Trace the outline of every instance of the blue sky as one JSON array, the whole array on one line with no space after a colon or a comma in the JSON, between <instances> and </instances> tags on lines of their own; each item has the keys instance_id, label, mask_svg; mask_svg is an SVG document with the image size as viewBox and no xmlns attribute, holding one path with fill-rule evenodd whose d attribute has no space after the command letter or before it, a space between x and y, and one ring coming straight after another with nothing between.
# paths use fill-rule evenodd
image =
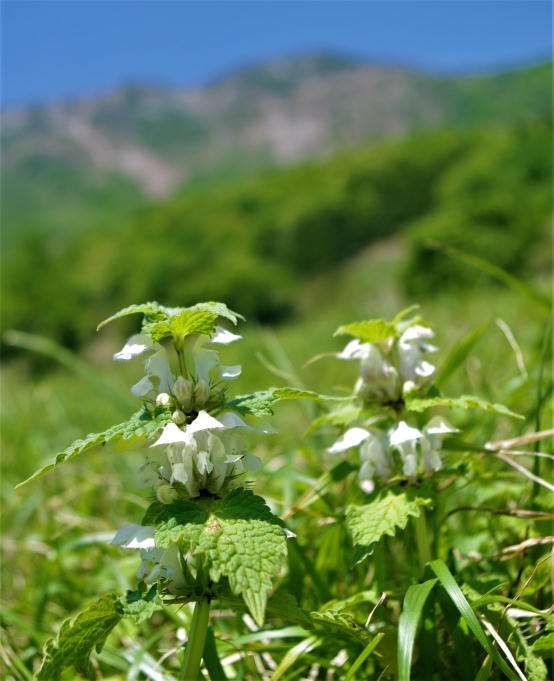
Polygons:
<instances>
[{"instance_id":1,"label":"blue sky","mask_svg":"<svg viewBox=\"0 0 554 681\"><path fill-rule=\"evenodd\" d=\"M415 0L302 2L298 1L251 2L221 1L149 1L69 0L64 2L15 0L2 1L2 102L9 106L53 100L62 97L97 93L128 81L151 81L184 86L199 84L243 64L287 54L326 49L349 52L367 59L419 67L439 72L469 72L531 62L551 55L551 4L536 0L505 2L501 0Z\"/></svg>"}]
</instances>

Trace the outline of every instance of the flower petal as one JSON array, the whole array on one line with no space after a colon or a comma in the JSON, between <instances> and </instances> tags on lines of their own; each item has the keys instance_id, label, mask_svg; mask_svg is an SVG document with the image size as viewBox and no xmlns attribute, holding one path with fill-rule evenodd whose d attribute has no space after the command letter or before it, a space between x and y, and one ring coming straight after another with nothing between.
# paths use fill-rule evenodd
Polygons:
<instances>
[{"instance_id":1,"label":"flower petal","mask_svg":"<svg viewBox=\"0 0 554 681\"><path fill-rule=\"evenodd\" d=\"M193 434L201 431L219 429L223 429L226 427L222 420L218 420L211 416L205 411L203 410L198 413L198 415L191 424L186 427L187 434Z\"/></svg>"},{"instance_id":2,"label":"flower petal","mask_svg":"<svg viewBox=\"0 0 554 681\"><path fill-rule=\"evenodd\" d=\"M221 326L216 326L214 335L211 339L210 343L223 344L229 344L236 341L242 339L242 335L235 334Z\"/></svg>"},{"instance_id":3,"label":"flower petal","mask_svg":"<svg viewBox=\"0 0 554 681\"><path fill-rule=\"evenodd\" d=\"M157 441L151 445L151 447L181 443L186 443L190 441L190 436L188 432L181 429L175 423L171 422L166 425Z\"/></svg>"},{"instance_id":4,"label":"flower petal","mask_svg":"<svg viewBox=\"0 0 554 681\"><path fill-rule=\"evenodd\" d=\"M130 388L131 392L138 397L143 397L147 395L152 389L153 391L153 386L148 376L144 376L144 377Z\"/></svg>"},{"instance_id":5,"label":"flower petal","mask_svg":"<svg viewBox=\"0 0 554 681\"><path fill-rule=\"evenodd\" d=\"M153 344L151 338L145 334L137 334L130 337L122 349L113 355L113 359L117 361L127 361L141 354L145 351L153 348Z\"/></svg>"},{"instance_id":6,"label":"flower petal","mask_svg":"<svg viewBox=\"0 0 554 681\"><path fill-rule=\"evenodd\" d=\"M417 340L423 338L433 338L435 334L430 328L419 325L415 325L410 327L401 335L400 340L401 343L406 342Z\"/></svg>"},{"instance_id":7,"label":"flower petal","mask_svg":"<svg viewBox=\"0 0 554 681\"><path fill-rule=\"evenodd\" d=\"M221 378L225 380L233 380L239 377L242 371L241 365L234 365L230 366L221 366L220 369L221 374Z\"/></svg>"},{"instance_id":8,"label":"flower petal","mask_svg":"<svg viewBox=\"0 0 554 681\"><path fill-rule=\"evenodd\" d=\"M354 339L347 344L341 352L336 354L337 358L346 360L357 359L362 359L368 356L370 349L370 345L366 343L362 344L358 339Z\"/></svg>"},{"instance_id":9,"label":"flower petal","mask_svg":"<svg viewBox=\"0 0 554 681\"><path fill-rule=\"evenodd\" d=\"M340 453L358 445L370 436L370 432L362 428L356 427L347 430L327 451L331 453Z\"/></svg>"},{"instance_id":10,"label":"flower petal","mask_svg":"<svg viewBox=\"0 0 554 681\"><path fill-rule=\"evenodd\" d=\"M435 416L430 420L424 428L424 432L428 434L433 435L453 433L460 432L458 429L450 425L443 417L439 416Z\"/></svg>"},{"instance_id":11,"label":"flower petal","mask_svg":"<svg viewBox=\"0 0 554 681\"><path fill-rule=\"evenodd\" d=\"M396 446L407 442L416 441L422 437L423 435L421 431L408 425L405 421L400 421L395 429L390 434L390 446Z\"/></svg>"},{"instance_id":12,"label":"flower petal","mask_svg":"<svg viewBox=\"0 0 554 681\"><path fill-rule=\"evenodd\" d=\"M111 542L113 545L117 545L127 549L152 549L155 547L154 538L154 528L135 524L130 524L118 529Z\"/></svg>"}]
</instances>

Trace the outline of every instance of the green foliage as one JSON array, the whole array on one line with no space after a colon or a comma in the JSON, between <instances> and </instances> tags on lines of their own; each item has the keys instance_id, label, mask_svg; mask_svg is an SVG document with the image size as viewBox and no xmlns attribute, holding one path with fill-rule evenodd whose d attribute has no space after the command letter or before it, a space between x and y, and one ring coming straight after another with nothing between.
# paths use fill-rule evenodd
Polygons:
<instances>
[{"instance_id":1,"label":"green foliage","mask_svg":"<svg viewBox=\"0 0 554 681\"><path fill-rule=\"evenodd\" d=\"M73 667L76 672L89 679L94 679L96 675L89 659L93 652L99 653L110 633L122 618L123 612L121 605L116 595L112 593L101 597L76 616L64 621L56 638L48 641L45 646L43 663L37 677L41 681L57 681L62 677L62 670Z\"/></svg>"},{"instance_id":2,"label":"green foliage","mask_svg":"<svg viewBox=\"0 0 554 681\"><path fill-rule=\"evenodd\" d=\"M446 407L452 409L475 409L520 419L525 417L512 411L503 405L495 403L490 403L474 395L462 395L458 397L433 397L425 398L409 397L406 401L406 410L413 412L422 412L429 408L438 407Z\"/></svg>"},{"instance_id":3,"label":"green foliage","mask_svg":"<svg viewBox=\"0 0 554 681\"><path fill-rule=\"evenodd\" d=\"M397 336L397 330L395 324L386 321L382 319L374 319L372 320L362 321L340 326L335 332L335 336L349 335L359 339L363 342L370 343L377 343Z\"/></svg>"},{"instance_id":4,"label":"green foliage","mask_svg":"<svg viewBox=\"0 0 554 681\"><path fill-rule=\"evenodd\" d=\"M250 414L256 416L267 416L273 414L273 405L282 400L318 400L323 397L312 391L298 389L291 387L282 387L280 388L271 388L248 395L242 395L236 397L228 403L228 406L243 414Z\"/></svg>"},{"instance_id":5,"label":"green foliage","mask_svg":"<svg viewBox=\"0 0 554 681\"><path fill-rule=\"evenodd\" d=\"M122 604L124 616L130 619L137 624L150 619L155 612L162 610L164 606L163 601L158 589L158 585L154 584L149 587L143 582L139 582L136 590L128 590Z\"/></svg>"},{"instance_id":6,"label":"green foliage","mask_svg":"<svg viewBox=\"0 0 554 681\"><path fill-rule=\"evenodd\" d=\"M436 578L427 581L421 584L416 584L409 587L405 595L401 614L398 627L398 677L399 681L410 681L413 648L418 627L425 604L434 586L437 582Z\"/></svg>"},{"instance_id":7,"label":"green foliage","mask_svg":"<svg viewBox=\"0 0 554 681\"><path fill-rule=\"evenodd\" d=\"M351 505L346 508L346 524L352 534L356 552L354 561L359 562L368 556L373 550L373 545L385 536L394 536L397 529L404 529L407 524L409 517L418 517L421 511L421 507L429 504L429 500L421 498L409 499L404 493L400 494L389 493L382 497L362 506Z\"/></svg>"},{"instance_id":8,"label":"green foliage","mask_svg":"<svg viewBox=\"0 0 554 681\"><path fill-rule=\"evenodd\" d=\"M550 212L550 161L544 150L550 143L550 126L540 121L505 130L430 132L299 167L270 171L262 176L206 188L193 188L161 203L143 209L111 230L90 230L76 238L54 246L41 235L27 237L4 268L4 328L17 328L50 336L78 348L88 336L97 316L114 304L154 297L181 301L220 298L261 322L280 322L303 308L299 298L310 277L329 275L329 293L335 289L337 267L377 241L407 231L408 255L403 264L405 290L412 296L483 281L470 266L453 261L435 248L437 242L484 259L514 275L537 268L545 273L549 269L546 228Z\"/></svg>"},{"instance_id":9,"label":"green foliage","mask_svg":"<svg viewBox=\"0 0 554 681\"><path fill-rule=\"evenodd\" d=\"M155 535L156 545L162 547L178 542L184 553L202 558L213 582L217 583L223 578L227 579L233 594L242 596L256 622L261 626L263 622L268 595L274 580L281 572L286 556L286 539L281 521L271 513L262 498L245 489L235 489L224 498L206 503L190 501L181 501L165 506L156 503L151 506L143 520L143 524L153 524L157 527Z\"/></svg>"},{"instance_id":10,"label":"green foliage","mask_svg":"<svg viewBox=\"0 0 554 681\"><path fill-rule=\"evenodd\" d=\"M169 415L165 413L155 415L145 408L138 411L128 420L99 433L92 433L81 439L77 440L56 455L53 461L43 466L27 479L15 486L19 488L35 480L54 468L83 454L97 447L121 441L134 443L138 441L143 442L153 437L169 420Z\"/></svg>"}]
</instances>

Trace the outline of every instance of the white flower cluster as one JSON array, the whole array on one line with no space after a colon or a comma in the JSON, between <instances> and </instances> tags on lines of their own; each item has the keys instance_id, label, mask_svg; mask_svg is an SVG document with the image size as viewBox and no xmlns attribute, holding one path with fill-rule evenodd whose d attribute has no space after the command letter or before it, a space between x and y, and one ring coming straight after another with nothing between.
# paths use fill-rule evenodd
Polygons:
<instances>
[{"instance_id":1,"label":"white flower cluster","mask_svg":"<svg viewBox=\"0 0 554 681\"><path fill-rule=\"evenodd\" d=\"M435 335L431 329L418 325L408 327L398 338L390 338L378 343L363 343L356 339L349 342L341 352L336 355L341 360L360 360L360 375L355 389L357 394L367 401L376 401L380 403L395 403L405 395L426 385L431 380L436 368L425 359L426 355L437 351L437 348L427 341Z\"/></svg>"},{"instance_id":2,"label":"white flower cluster","mask_svg":"<svg viewBox=\"0 0 554 681\"><path fill-rule=\"evenodd\" d=\"M127 360L148 353L145 363L146 375L130 389L153 408L167 409L171 414L171 421L165 425L158 439L152 444L143 473L144 482L155 486L157 499L164 504L170 504L184 494L192 499L204 491L214 494L220 493L224 485L232 486L246 470L255 470L262 464L257 457L246 452L237 433L247 431L274 432L269 426L253 428L231 410L213 417L207 409L221 409L223 394L220 383L237 378L241 372L241 366L223 366L219 364L219 354L209 345L230 344L242 337L217 326L212 338L197 334L187 337L179 345L172 365L170 350L152 341L147 334L139 334L131 337L120 351L113 356L117 360ZM139 549L142 560L136 576L150 584L164 578L170 591L176 592L184 583L182 557L176 544L163 549L155 546L153 527L131 524L119 529L111 543L126 549Z\"/></svg>"},{"instance_id":3,"label":"white flower cluster","mask_svg":"<svg viewBox=\"0 0 554 681\"><path fill-rule=\"evenodd\" d=\"M161 579L167 580L169 590L175 593L185 582L179 549L177 544L172 544L165 548L156 548L154 537L155 528L133 524L129 524L117 531L111 543L125 549L140 550L141 563L137 572L137 577L149 584L153 583Z\"/></svg>"},{"instance_id":4,"label":"white flower cluster","mask_svg":"<svg viewBox=\"0 0 554 681\"><path fill-rule=\"evenodd\" d=\"M259 458L245 452L242 444L235 434L237 430L255 430L232 411L216 418L208 413L208 408L221 406L223 391L220 383L238 378L241 372L241 366L220 366L218 352L208 346L215 344L226 345L242 338L221 327L217 327L213 337L197 334L186 337L177 350L178 373L173 371L168 350L145 334L139 334L130 338L122 349L113 356L117 360L128 360L145 353L149 355L145 362L146 375L131 388L132 392L151 404L171 411L171 422L166 425L157 441L153 444L154 448L165 447L165 459L150 454L145 469L145 482L156 484L156 495L161 503L170 503L178 497L180 490L195 498L203 490L216 494L220 492L225 483L230 483L245 471L259 468ZM261 428L261 432L271 432L270 428Z\"/></svg>"},{"instance_id":5,"label":"white flower cluster","mask_svg":"<svg viewBox=\"0 0 554 681\"><path fill-rule=\"evenodd\" d=\"M442 460L440 454L443 437L458 431L441 417L433 417L422 430L409 426L404 420L386 431L377 429L369 430L359 427L349 428L328 450L331 454L340 453L359 446L361 464L359 472L360 485L364 491L371 492L374 488L374 477L386 480L392 476L396 467L394 453L398 453L401 462L403 475L413 479L420 471L431 475L442 467Z\"/></svg>"}]
</instances>

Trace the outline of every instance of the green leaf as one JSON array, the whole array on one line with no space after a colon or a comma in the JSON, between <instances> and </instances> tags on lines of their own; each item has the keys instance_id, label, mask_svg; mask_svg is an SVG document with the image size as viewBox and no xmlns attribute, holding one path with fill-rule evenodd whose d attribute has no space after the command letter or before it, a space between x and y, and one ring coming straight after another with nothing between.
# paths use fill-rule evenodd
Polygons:
<instances>
[{"instance_id":1,"label":"green leaf","mask_svg":"<svg viewBox=\"0 0 554 681\"><path fill-rule=\"evenodd\" d=\"M410 501L404 493L397 495L389 492L386 496L362 506L351 505L346 508L346 523L352 534L356 552L354 562L359 562L372 552L371 545L377 542L385 535L393 536L398 528L404 529L410 516L419 517L421 507L430 504L429 500L418 498Z\"/></svg>"},{"instance_id":2,"label":"green leaf","mask_svg":"<svg viewBox=\"0 0 554 681\"><path fill-rule=\"evenodd\" d=\"M165 312L163 306L159 305L156 301L139 304L133 304L117 312L100 323L97 327L97 331L113 321L124 317L136 314L151 315L163 314L165 317Z\"/></svg>"},{"instance_id":3,"label":"green leaf","mask_svg":"<svg viewBox=\"0 0 554 681\"><path fill-rule=\"evenodd\" d=\"M322 415L313 420L309 427L305 431L304 436L306 437L320 429L326 426L333 426L345 428L361 417L363 411L363 407L352 404L348 404L334 411Z\"/></svg>"},{"instance_id":4,"label":"green leaf","mask_svg":"<svg viewBox=\"0 0 554 681\"><path fill-rule=\"evenodd\" d=\"M144 408L134 414L128 421L115 425L100 433L93 433L75 441L55 456L54 460L44 466L16 486L17 489L40 477L54 468L96 447L121 440L126 441L139 439L147 440L153 437L170 419L170 415L166 413L154 416Z\"/></svg>"},{"instance_id":5,"label":"green leaf","mask_svg":"<svg viewBox=\"0 0 554 681\"><path fill-rule=\"evenodd\" d=\"M385 635L384 633L378 633L367 645L351 666L344 680L345 681L355 681L357 671L375 649Z\"/></svg>"},{"instance_id":6,"label":"green leaf","mask_svg":"<svg viewBox=\"0 0 554 681\"><path fill-rule=\"evenodd\" d=\"M364 321L356 322L341 326L335 331L334 336L348 335L359 339L360 341L368 343L374 343L397 337L398 333L395 323L380 319L373 319Z\"/></svg>"},{"instance_id":7,"label":"green leaf","mask_svg":"<svg viewBox=\"0 0 554 681\"><path fill-rule=\"evenodd\" d=\"M535 640L531 647L532 652L540 656L549 657L551 656L554 649L554 633L550 633Z\"/></svg>"},{"instance_id":8,"label":"green leaf","mask_svg":"<svg viewBox=\"0 0 554 681\"><path fill-rule=\"evenodd\" d=\"M215 638L212 627L208 626L203 654L203 660L210 679L210 681L226 681L227 677L221 664L217 651Z\"/></svg>"},{"instance_id":9,"label":"green leaf","mask_svg":"<svg viewBox=\"0 0 554 681\"><path fill-rule=\"evenodd\" d=\"M158 591L157 584L153 584L149 589L144 582L140 582L136 591L129 590L123 600L123 615L131 619L136 625L148 619L157 611L163 609L163 601Z\"/></svg>"},{"instance_id":10,"label":"green leaf","mask_svg":"<svg viewBox=\"0 0 554 681\"><path fill-rule=\"evenodd\" d=\"M486 322L479 326L466 335L454 346L440 366L439 366L435 377L434 384L440 388L465 360L471 352L480 338L490 326L490 322Z\"/></svg>"},{"instance_id":11,"label":"green leaf","mask_svg":"<svg viewBox=\"0 0 554 681\"><path fill-rule=\"evenodd\" d=\"M239 320L245 320L244 316L229 309L225 303L212 301L202 302L185 309L192 311L197 311L195 310L203 311L214 314L218 317L224 318L230 321L235 325L237 324Z\"/></svg>"},{"instance_id":12,"label":"green leaf","mask_svg":"<svg viewBox=\"0 0 554 681\"><path fill-rule=\"evenodd\" d=\"M155 536L156 547L165 548L174 542L180 542L185 549L194 548L204 525L208 520L209 515L208 511L192 501L186 500L180 500L166 505L156 501L148 508L142 521L142 525L156 527Z\"/></svg>"},{"instance_id":13,"label":"green leaf","mask_svg":"<svg viewBox=\"0 0 554 681\"><path fill-rule=\"evenodd\" d=\"M437 407L441 407L467 409L478 409L483 411L492 412L499 414L516 418L523 419L523 416L512 411L503 405L496 403L491 403L472 395L464 395L455 398L449 397L442 397L420 398L413 397L406 400L406 410L414 412L422 412L428 408Z\"/></svg>"},{"instance_id":14,"label":"green leaf","mask_svg":"<svg viewBox=\"0 0 554 681\"><path fill-rule=\"evenodd\" d=\"M450 571L443 560L435 560L428 564L437 577L450 598L476 639L508 678L516 681L518 677L513 672L499 652L497 648L490 642L474 612Z\"/></svg>"},{"instance_id":15,"label":"green leaf","mask_svg":"<svg viewBox=\"0 0 554 681\"><path fill-rule=\"evenodd\" d=\"M272 587L272 580L278 576L285 564L287 550L283 522L272 514L262 498L253 494L251 490L239 488L232 491L223 499L205 502L179 501L162 508L153 503L143 520L151 524L159 523L155 533L156 546L163 547L177 541L184 552L193 556L203 556L212 581L219 582L222 577L227 579L233 594L242 596L255 621L262 626L268 595Z\"/></svg>"},{"instance_id":16,"label":"green leaf","mask_svg":"<svg viewBox=\"0 0 554 681\"><path fill-rule=\"evenodd\" d=\"M110 593L103 596L94 602L74 618L70 618L64 621L56 638L50 640L45 644L43 662L37 677L38 681L58 681L62 676L63 669L73 667L76 672L87 678L94 679L95 673L90 662L90 655L95 651L100 652L108 636L121 619L123 610L117 594Z\"/></svg>"},{"instance_id":17,"label":"green leaf","mask_svg":"<svg viewBox=\"0 0 554 681\"><path fill-rule=\"evenodd\" d=\"M550 298L500 267L484 259L438 242L428 242L430 247L442 251L451 258L484 272L493 278L503 283L509 288L528 299L529 301L539 305L545 313L550 313L552 305Z\"/></svg>"},{"instance_id":18,"label":"green leaf","mask_svg":"<svg viewBox=\"0 0 554 681\"><path fill-rule=\"evenodd\" d=\"M151 337L153 341L158 342L170 337L179 338L183 338L192 334L202 334L211 337L215 330L215 324L217 317L216 313L200 310L195 310L183 309L172 317L162 320L150 322L143 324L142 331Z\"/></svg>"},{"instance_id":19,"label":"green leaf","mask_svg":"<svg viewBox=\"0 0 554 681\"><path fill-rule=\"evenodd\" d=\"M346 642L354 642L366 645L371 638L367 629L358 623L353 616L346 612L331 610L325 610L312 612L310 614L315 632L322 637L340 639Z\"/></svg>"},{"instance_id":20,"label":"green leaf","mask_svg":"<svg viewBox=\"0 0 554 681\"><path fill-rule=\"evenodd\" d=\"M246 395L237 396L226 405L242 414L250 414L256 416L267 416L273 414L273 405L277 402L283 400L299 400L306 399L310 400L329 399L325 396L322 396L315 392L307 390L303 390L291 387L283 387L277 388L273 387L266 390Z\"/></svg>"},{"instance_id":21,"label":"green leaf","mask_svg":"<svg viewBox=\"0 0 554 681\"><path fill-rule=\"evenodd\" d=\"M398 677L399 681L410 681L412 655L417 629L427 599L437 581L436 577L423 583L410 586L405 594L403 606L399 621L398 636Z\"/></svg>"}]
</instances>

